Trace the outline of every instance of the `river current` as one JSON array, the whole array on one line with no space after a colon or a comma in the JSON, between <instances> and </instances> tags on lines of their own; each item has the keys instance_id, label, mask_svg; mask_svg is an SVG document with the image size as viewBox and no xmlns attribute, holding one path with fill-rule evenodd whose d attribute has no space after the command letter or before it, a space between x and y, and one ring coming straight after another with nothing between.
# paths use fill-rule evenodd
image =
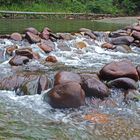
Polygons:
<instances>
[{"instance_id":1,"label":"river current","mask_svg":"<svg viewBox=\"0 0 140 140\"><path fill-rule=\"evenodd\" d=\"M99 99L93 99L86 98L86 104L76 109L53 109L50 105L43 101L43 94L48 91L41 92L41 95L33 95L17 96L14 91L0 90L0 140L67 140L140 140L140 102L133 102L133 101L128 104L124 103L122 99L122 90L116 89L112 89L111 93L111 97L103 101ZM70 51L62 51L57 48L57 41L55 44L55 51L51 52L51 55L57 56L58 64L48 65L42 60L40 62L36 61L30 62L23 67L26 69L31 67L35 69L39 68L47 73L52 80L55 73L59 70L66 70L81 73L91 73L99 71L104 65L112 61L117 61L125 59L129 59L136 65L138 65L140 61L140 49L132 46L132 52L128 53L110 51L100 47L105 41L103 39L96 41L94 45L90 45L86 42L87 47L82 49L77 48L73 45L79 41L86 41L82 36L78 36L72 40L65 42L70 49ZM10 66L8 63L9 58L5 56L0 65L0 75L10 74L11 71ZM100 115L105 115L105 120L107 117L107 121L103 122L98 120L97 122L88 120L85 116L90 114L94 114L92 115L96 118L95 114ZM13 42L9 40L5 39L1 39L0 44L0 48L13 44ZM41 55L42 59L47 56L44 52L37 48L35 44L32 44L30 47ZM22 42L16 44L20 47L22 44Z\"/></svg>"}]
</instances>

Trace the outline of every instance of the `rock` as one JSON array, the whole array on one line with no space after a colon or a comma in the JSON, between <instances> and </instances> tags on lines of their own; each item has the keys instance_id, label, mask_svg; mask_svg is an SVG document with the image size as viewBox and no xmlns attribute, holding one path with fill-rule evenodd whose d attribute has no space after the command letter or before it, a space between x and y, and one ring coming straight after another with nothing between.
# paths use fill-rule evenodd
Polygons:
<instances>
[{"instance_id":1,"label":"rock","mask_svg":"<svg viewBox=\"0 0 140 140\"><path fill-rule=\"evenodd\" d=\"M50 39L48 40L43 40L42 38L41 43L42 44L47 45L48 46L54 50L55 50L55 46L54 41L53 43Z\"/></svg>"},{"instance_id":2,"label":"rock","mask_svg":"<svg viewBox=\"0 0 140 140\"><path fill-rule=\"evenodd\" d=\"M121 37L111 38L111 44L116 45L130 45L134 40L134 38L129 36L119 36Z\"/></svg>"},{"instance_id":3,"label":"rock","mask_svg":"<svg viewBox=\"0 0 140 140\"><path fill-rule=\"evenodd\" d=\"M120 52L127 53L131 53L132 51L130 47L126 45L122 45L120 46L116 46L115 50Z\"/></svg>"},{"instance_id":4,"label":"rock","mask_svg":"<svg viewBox=\"0 0 140 140\"><path fill-rule=\"evenodd\" d=\"M13 75L3 78L0 77L0 89L5 90L15 90L17 95L28 95L39 94L42 92L40 91L47 90L49 87L50 81L48 79L47 75L43 74L39 74L31 72L22 72L20 73L14 73Z\"/></svg>"},{"instance_id":5,"label":"rock","mask_svg":"<svg viewBox=\"0 0 140 140\"><path fill-rule=\"evenodd\" d=\"M125 89L127 90L128 89L137 89L138 87L138 83L132 79L125 77L121 77L123 78L118 78L114 80L108 82L107 84L111 89L113 87Z\"/></svg>"},{"instance_id":6,"label":"rock","mask_svg":"<svg viewBox=\"0 0 140 140\"><path fill-rule=\"evenodd\" d=\"M38 43L39 48L41 48L45 53L49 53L54 50L52 49L54 48L52 48L48 45L44 43L40 43L39 45Z\"/></svg>"},{"instance_id":7,"label":"rock","mask_svg":"<svg viewBox=\"0 0 140 140\"><path fill-rule=\"evenodd\" d=\"M59 35L61 39L66 40L72 40L74 37L69 33L60 33L57 35Z\"/></svg>"},{"instance_id":8,"label":"rock","mask_svg":"<svg viewBox=\"0 0 140 140\"><path fill-rule=\"evenodd\" d=\"M92 74L88 73L84 73L80 74L81 77L83 82L88 79L95 78L99 80L99 78L97 74L95 73Z\"/></svg>"},{"instance_id":9,"label":"rock","mask_svg":"<svg viewBox=\"0 0 140 140\"><path fill-rule=\"evenodd\" d=\"M79 31L82 32L92 32L92 30L85 28L80 28Z\"/></svg>"},{"instance_id":10,"label":"rock","mask_svg":"<svg viewBox=\"0 0 140 140\"><path fill-rule=\"evenodd\" d=\"M34 52L33 53L33 58L38 60L39 59L41 58L39 54L40 53Z\"/></svg>"},{"instance_id":11,"label":"rock","mask_svg":"<svg viewBox=\"0 0 140 140\"><path fill-rule=\"evenodd\" d=\"M82 83L82 79L81 79L80 75L72 72L64 71L60 71L62 72L58 72L55 76L54 81L54 85L62 84L68 82L73 82Z\"/></svg>"},{"instance_id":12,"label":"rock","mask_svg":"<svg viewBox=\"0 0 140 140\"><path fill-rule=\"evenodd\" d=\"M42 39L48 40L50 35L50 31L49 28L45 27L41 33L40 36Z\"/></svg>"},{"instance_id":13,"label":"rock","mask_svg":"<svg viewBox=\"0 0 140 140\"><path fill-rule=\"evenodd\" d=\"M126 60L121 60L123 61L116 62L112 62L104 66L100 71L100 77L104 80L112 80L117 78L126 77L133 79L136 81L138 81L139 78L138 75L137 71L135 67L131 62L132 61Z\"/></svg>"},{"instance_id":14,"label":"rock","mask_svg":"<svg viewBox=\"0 0 140 140\"><path fill-rule=\"evenodd\" d=\"M13 51L19 48L17 47L19 46L13 45L12 45L6 48L6 54L10 55L11 57L13 55Z\"/></svg>"},{"instance_id":15,"label":"rock","mask_svg":"<svg viewBox=\"0 0 140 140\"><path fill-rule=\"evenodd\" d=\"M27 32L34 33L32 34L38 35L39 31L38 33L37 29L33 28L34 27L30 27L25 29L25 33Z\"/></svg>"},{"instance_id":16,"label":"rock","mask_svg":"<svg viewBox=\"0 0 140 140\"><path fill-rule=\"evenodd\" d=\"M14 57L10 59L9 64L13 66L17 66L25 64L29 62L29 58L25 56L21 56L18 55L14 56Z\"/></svg>"},{"instance_id":17,"label":"rock","mask_svg":"<svg viewBox=\"0 0 140 140\"><path fill-rule=\"evenodd\" d=\"M138 73L139 78L140 80L140 66L139 64L136 68L136 69Z\"/></svg>"},{"instance_id":18,"label":"rock","mask_svg":"<svg viewBox=\"0 0 140 140\"><path fill-rule=\"evenodd\" d=\"M88 46L84 43L86 42L81 41L80 42L76 42L75 45L77 48L82 49L87 47Z\"/></svg>"},{"instance_id":19,"label":"rock","mask_svg":"<svg viewBox=\"0 0 140 140\"><path fill-rule=\"evenodd\" d=\"M34 34L30 32L26 32L25 38L31 43L37 43L41 41L41 38L37 35Z\"/></svg>"},{"instance_id":20,"label":"rock","mask_svg":"<svg viewBox=\"0 0 140 140\"><path fill-rule=\"evenodd\" d=\"M76 108L82 106L80 105L84 105L85 99L85 94L80 85L81 84L79 84L75 82L68 82L70 83L65 83L58 85L57 85L47 93L44 96L44 100L48 102L52 107L57 108Z\"/></svg>"},{"instance_id":21,"label":"rock","mask_svg":"<svg viewBox=\"0 0 140 140\"><path fill-rule=\"evenodd\" d=\"M123 29L119 30L109 33L109 37L116 38L122 36L128 36L129 35L126 30L121 30Z\"/></svg>"},{"instance_id":22,"label":"rock","mask_svg":"<svg viewBox=\"0 0 140 140\"><path fill-rule=\"evenodd\" d=\"M140 93L136 90L131 89L127 90L124 94L124 100L127 104L128 103L131 101L135 101L136 102L140 101Z\"/></svg>"},{"instance_id":23,"label":"rock","mask_svg":"<svg viewBox=\"0 0 140 140\"><path fill-rule=\"evenodd\" d=\"M57 47L59 49L62 51L71 51L71 49L66 42L62 41L60 42L58 42Z\"/></svg>"},{"instance_id":24,"label":"rock","mask_svg":"<svg viewBox=\"0 0 140 140\"><path fill-rule=\"evenodd\" d=\"M95 97L103 99L104 97L108 97L110 94L109 90L105 84L100 81L100 80L93 77L89 79L88 79L84 81L83 80L82 87L85 92L85 95L89 97Z\"/></svg>"},{"instance_id":25,"label":"rock","mask_svg":"<svg viewBox=\"0 0 140 140\"><path fill-rule=\"evenodd\" d=\"M140 32L134 31L133 30L132 35L136 40L140 40Z\"/></svg>"},{"instance_id":26,"label":"rock","mask_svg":"<svg viewBox=\"0 0 140 140\"><path fill-rule=\"evenodd\" d=\"M20 49L16 49L15 52L16 55L25 56L29 58L30 59L34 58L33 57L33 53L31 48L18 48Z\"/></svg>"},{"instance_id":27,"label":"rock","mask_svg":"<svg viewBox=\"0 0 140 140\"><path fill-rule=\"evenodd\" d=\"M114 49L116 47L109 43L105 43L100 46L103 48L110 49Z\"/></svg>"},{"instance_id":28,"label":"rock","mask_svg":"<svg viewBox=\"0 0 140 140\"><path fill-rule=\"evenodd\" d=\"M84 35L86 35L90 37L90 38L95 40L97 37L91 32L85 32Z\"/></svg>"},{"instance_id":29,"label":"rock","mask_svg":"<svg viewBox=\"0 0 140 140\"><path fill-rule=\"evenodd\" d=\"M49 62L56 63L57 61L57 60L55 56L46 56L48 57L44 60L47 62Z\"/></svg>"},{"instance_id":30,"label":"rock","mask_svg":"<svg viewBox=\"0 0 140 140\"><path fill-rule=\"evenodd\" d=\"M12 33L10 37L12 39L16 41L21 41L22 39L22 38L21 34L17 33Z\"/></svg>"}]
</instances>

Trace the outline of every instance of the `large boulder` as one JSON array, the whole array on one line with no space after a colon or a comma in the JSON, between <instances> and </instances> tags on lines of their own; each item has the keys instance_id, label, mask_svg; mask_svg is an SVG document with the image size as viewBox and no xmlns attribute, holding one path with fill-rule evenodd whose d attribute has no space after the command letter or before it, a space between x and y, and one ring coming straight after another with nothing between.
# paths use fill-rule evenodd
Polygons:
<instances>
[{"instance_id":1,"label":"large boulder","mask_svg":"<svg viewBox=\"0 0 140 140\"><path fill-rule=\"evenodd\" d=\"M129 36L119 36L121 37L111 38L111 43L114 45L130 45L134 40L134 38Z\"/></svg>"},{"instance_id":2,"label":"large boulder","mask_svg":"<svg viewBox=\"0 0 140 140\"><path fill-rule=\"evenodd\" d=\"M81 79L80 75L72 72L64 71L60 71L62 72L58 72L55 76L54 83L54 85L62 84L68 82L73 82L82 83L82 79Z\"/></svg>"},{"instance_id":3,"label":"large boulder","mask_svg":"<svg viewBox=\"0 0 140 140\"><path fill-rule=\"evenodd\" d=\"M108 97L110 94L108 87L102 82L100 80L93 77L88 79L84 81L83 80L82 87L85 92L85 95L89 97L95 97L103 99L104 97Z\"/></svg>"},{"instance_id":4,"label":"large boulder","mask_svg":"<svg viewBox=\"0 0 140 140\"><path fill-rule=\"evenodd\" d=\"M112 88L113 87L125 89L127 90L128 89L137 89L138 87L138 83L132 79L125 77L121 77L123 78L118 78L114 80L112 80L107 83L108 86Z\"/></svg>"},{"instance_id":5,"label":"large boulder","mask_svg":"<svg viewBox=\"0 0 140 140\"><path fill-rule=\"evenodd\" d=\"M28 32L30 32L36 35L40 32L36 31L38 30L33 27L30 27L25 29L25 33Z\"/></svg>"},{"instance_id":6,"label":"large boulder","mask_svg":"<svg viewBox=\"0 0 140 140\"><path fill-rule=\"evenodd\" d=\"M131 62L132 61L126 60L121 60L123 61L116 62L112 62L104 66L100 71L100 77L104 80L112 80L117 78L126 77L133 79L136 81L138 81L139 78L138 75L137 71L135 67Z\"/></svg>"},{"instance_id":7,"label":"large boulder","mask_svg":"<svg viewBox=\"0 0 140 140\"><path fill-rule=\"evenodd\" d=\"M22 39L22 37L20 33L12 33L10 37L12 39L16 41L21 41Z\"/></svg>"},{"instance_id":8,"label":"large boulder","mask_svg":"<svg viewBox=\"0 0 140 140\"><path fill-rule=\"evenodd\" d=\"M40 36L42 39L48 40L50 36L50 32L51 32L49 28L45 27L41 33Z\"/></svg>"},{"instance_id":9,"label":"large boulder","mask_svg":"<svg viewBox=\"0 0 140 140\"><path fill-rule=\"evenodd\" d=\"M66 83L57 85L48 92L50 93L46 93L44 96L44 100L48 102L52 107L57 108L72 108L81 107L79 106L84 105L85 99L85 94L81 87L79 83L73 82L70 82Z\"/></svg>"}]
</instances>

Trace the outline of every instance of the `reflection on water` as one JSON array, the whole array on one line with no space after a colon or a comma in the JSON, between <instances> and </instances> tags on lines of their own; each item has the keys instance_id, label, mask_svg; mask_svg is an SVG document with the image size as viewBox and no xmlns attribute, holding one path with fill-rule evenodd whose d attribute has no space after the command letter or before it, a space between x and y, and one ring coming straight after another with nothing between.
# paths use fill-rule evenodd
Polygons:
<instances>
[{"instance_id":1,"label":"reflection on water","mask_svg":"<svg viewBox=\"0 0 140 140\"><path fill-rule=\"evenodd\" d=\"M125 26L126 24L101 23L96 21L84 20L68 20L60 19L62 20L48 19L0 19L0 34L6 34L14 32L20 32L22 33L24 28L30 27L34 27L40 31L44 28L42 27L47 27L51 28L54 32L71 32L78 31L78 29L83 27L98 31L110 31L119 29Z\"/></svg>"}]
</instances>

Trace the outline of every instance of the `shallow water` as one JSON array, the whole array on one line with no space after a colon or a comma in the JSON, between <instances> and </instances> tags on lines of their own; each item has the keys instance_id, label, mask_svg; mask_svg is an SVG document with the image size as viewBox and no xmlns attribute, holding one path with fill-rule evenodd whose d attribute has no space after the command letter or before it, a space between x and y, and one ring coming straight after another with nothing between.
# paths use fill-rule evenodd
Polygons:
<instances>
[{"instance_id":1,"label":"shallow water","mask_svg":"<svg viewBox=\"0 0 140 140\"><path fill-rule=\"evenodd\" d=\"M78 109L54 109L50 107L47 103L43 101L43 94L48 91L44 91L41 95L36 95L16 96L14 91L0 90L0 139L13 140L37 140L39 139L44 140L48 139L49 140L140 140L140 102L130 102L130 104L126 104L123 101L123 90L111 89L111 97L107 98L104 102L99 99L86 99L86 104ZM140 58L139 53L139 49L132 47L132 53L111 52L100 47L104 40L100 41L96 41L96 45L87 45L87 47L83 49L79 49L74 46L75 42L84 41L83 37L79 35L74 39L70 41L66 41L71 51L60 51L57 47L57 41L55 45L56 50L50 54L56 56L59 62L55 65L50 65L46 64L43 60L46 56L46 54L37 48L35 44L32 45L33 50L38 52L41 54L42 60L39 62L35 61L31 62L22 68L30 71L30 67L34 68L39 67L40 69L48 74L50 79L52 79L56 71L61 70L68 70L80 73L85 72L89 72L91 73L99 71L104 65L112 61L118 61L124 59L128 59L132 61L135 65L138 65ZM0 72L2 76L6 75L11 73L11 69L8 63L9 58L5 57L5 58L0 65ZM84 117L88 114L92 114L93 116L96 114L105 114L107 120L104 124L100 121L90 121ZM5 47L13 43L9 40L5 39L0 41L0 48ZM19 42L18 44L19 48L20 46Z\"/></svg>"},{"instance_id":2,"label":"shallow water","mask_svg":"<svg viewBox=\"0 0 140 140\"><path fill-rule=\"evenodd\" d=\"M24 29L28 27L34 27L40 31L45 27L49 27L49 28L53 29L54 32L73 32L78 31L79 28L84 28L82 27L93 29L91 30L106 31L111 31L119 29L130 23L101 23L97 21L85 20L70 20L60 19L62 20L54 19L0 19L0 34L7 34L15 32L18 32L23 33Z\"/></svg>"}]
</instances>

